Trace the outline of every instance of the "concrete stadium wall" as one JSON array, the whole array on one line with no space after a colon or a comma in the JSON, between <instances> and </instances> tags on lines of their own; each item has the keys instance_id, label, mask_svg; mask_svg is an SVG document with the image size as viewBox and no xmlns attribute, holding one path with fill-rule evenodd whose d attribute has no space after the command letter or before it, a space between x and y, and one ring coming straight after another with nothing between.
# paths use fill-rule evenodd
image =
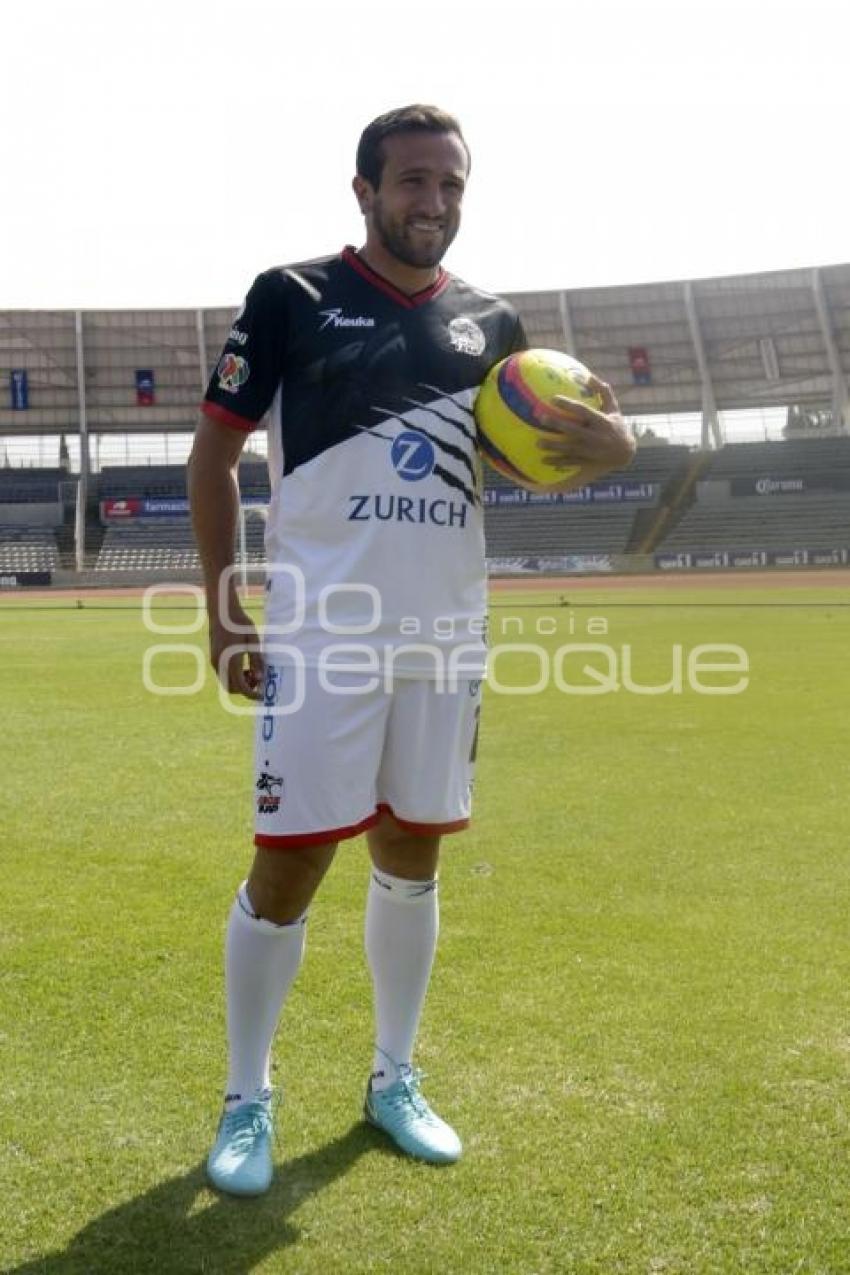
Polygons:
<instances>
[{"instance_id":1,"label":"concrete stadium wall","mask_svg":"<svg viewBox=\"0 0 850 1275\"><path fill-rule=\"evenodd\" d=\"M61 503L18 502L14 503L0 503L0 523L8 525L56 527L62 525L63 519L63 507Z\"/></svg>"}]
</instances>

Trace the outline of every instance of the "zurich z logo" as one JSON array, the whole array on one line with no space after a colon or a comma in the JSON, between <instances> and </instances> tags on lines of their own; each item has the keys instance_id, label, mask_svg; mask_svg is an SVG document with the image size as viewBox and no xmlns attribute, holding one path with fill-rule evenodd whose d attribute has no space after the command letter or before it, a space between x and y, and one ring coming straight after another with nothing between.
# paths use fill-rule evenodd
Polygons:
<instances>
[{"instance_id":1,"label":"zurich z logo","mask_svg":"<svg viewBox=\"0 0 850 1275\"><path fill-rule=\"evenodd\" d=\"M435 463L435 449L429 440L419 433L412 431L405 431L394 440L391 451L391 460L394 468L401 478L407 481L418 481L428 477L432 473Z\"/></svg>"}]
</instances>

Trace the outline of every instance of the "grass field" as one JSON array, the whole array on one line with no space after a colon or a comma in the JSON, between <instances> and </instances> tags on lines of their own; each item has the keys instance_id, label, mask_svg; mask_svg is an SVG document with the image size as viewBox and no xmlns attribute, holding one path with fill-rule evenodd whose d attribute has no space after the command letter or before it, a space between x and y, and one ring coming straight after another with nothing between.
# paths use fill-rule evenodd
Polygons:
<instances>
[{"instance_id":1,"label":"grass field","mask_svg":"<svg viewBox=\"0 0 850 1275\"><path fill-rule=\"evenodd\" d=\"M632 647L635 680L669 681L672 646L732 642L747 651L750 684L741 695L662 694L486 694L473 830L447 842L441 876L442 938L419 1045L428 1096L465 1138L466 1158L446 1171L406 1162L360 1119L371 1042L370 993L361 941L368 861L362 841L346 844L311 912L306 961L277 1037L277 1081L285 1087L276 1181L268 1197L245 1203L218 1197L205 1187L202 1166L216 1124L224 1068L221 936L234 889L251 858L250 723L222 712L211 682L194 698L154 698L141 685L145 630L134 602L23 610L19 596L0 605L0 756L3 890L0 899L0 1269L29 1275L409 1272L812 1275L850 1272L850 820L850 607L846 592L818 587L757 591L583 591L558 606L554 594L496 596L494 632L513 614L510 641L599 642ZM503 680L534 680L535 656L516 653L499 666ZM159 664L159 676L191 677L184 657ZM608 636L586 633L589 616L607 620Z\"/></svg>"}]
</instances>

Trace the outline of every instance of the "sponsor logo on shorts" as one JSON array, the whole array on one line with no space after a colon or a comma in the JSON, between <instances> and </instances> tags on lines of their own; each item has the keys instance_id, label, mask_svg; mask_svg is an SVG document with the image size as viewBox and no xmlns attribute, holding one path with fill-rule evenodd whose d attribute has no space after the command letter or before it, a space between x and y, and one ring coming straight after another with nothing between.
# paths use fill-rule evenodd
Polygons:
<instances>
[{"instance_id":1,"label":"sponsor logo on shorts","mask_svg":"<svg viewBox=\"0 0 850 1275\"><path fill-rule=\"evenodd\" d=\"M229 393L237 393L240 387L246 383L249 378L250 372L248 361L241 356L228 352L222 357L217 368L219 388Z\"/></svg>"},{"instance_id":2,"label":"sponsor logo on shorts","mask_svg":"<svg viewBox=\"0 0 850 1275\"><path fill-rule=\"evenodd\" d=\"M257 797L257 814L264 815L277 813L282 800L284 782L283 777L274 775L268 771L262 770L256 783Z\"/></svg>"},{"instance_id":3,"label":"sponsor logo on shorts","mask_svg":"<svg viewBox=\"0 0 850 1275\"><path fill-rule=\"evenodd\" d=\"M486 339L482 330L473 320L465 316L458 316L451 321L448 326L448 335L454 349L460 353L478 357L485 351Z\"/></svg>"}]
</instances>

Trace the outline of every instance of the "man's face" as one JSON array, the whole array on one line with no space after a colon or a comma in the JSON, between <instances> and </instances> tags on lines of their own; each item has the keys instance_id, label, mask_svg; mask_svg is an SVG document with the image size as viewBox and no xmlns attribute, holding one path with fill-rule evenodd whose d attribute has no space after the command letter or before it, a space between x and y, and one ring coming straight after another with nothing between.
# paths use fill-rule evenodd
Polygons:
<instances>
[{"instance_id":1,"label":"man's face","mask_svg":"<svg viewBox=\"0 0 850 1275\"><path fill-rule=\"evenodd\" d=\"M440 262L459 229L461 208L468 167L467 152L456 134L412 132L392 135L383 141L384 165L377 191L361 178L358 194L369 228L375 233L385 250L407 266L429 269Z\"/></svg>"}]
</instances>

